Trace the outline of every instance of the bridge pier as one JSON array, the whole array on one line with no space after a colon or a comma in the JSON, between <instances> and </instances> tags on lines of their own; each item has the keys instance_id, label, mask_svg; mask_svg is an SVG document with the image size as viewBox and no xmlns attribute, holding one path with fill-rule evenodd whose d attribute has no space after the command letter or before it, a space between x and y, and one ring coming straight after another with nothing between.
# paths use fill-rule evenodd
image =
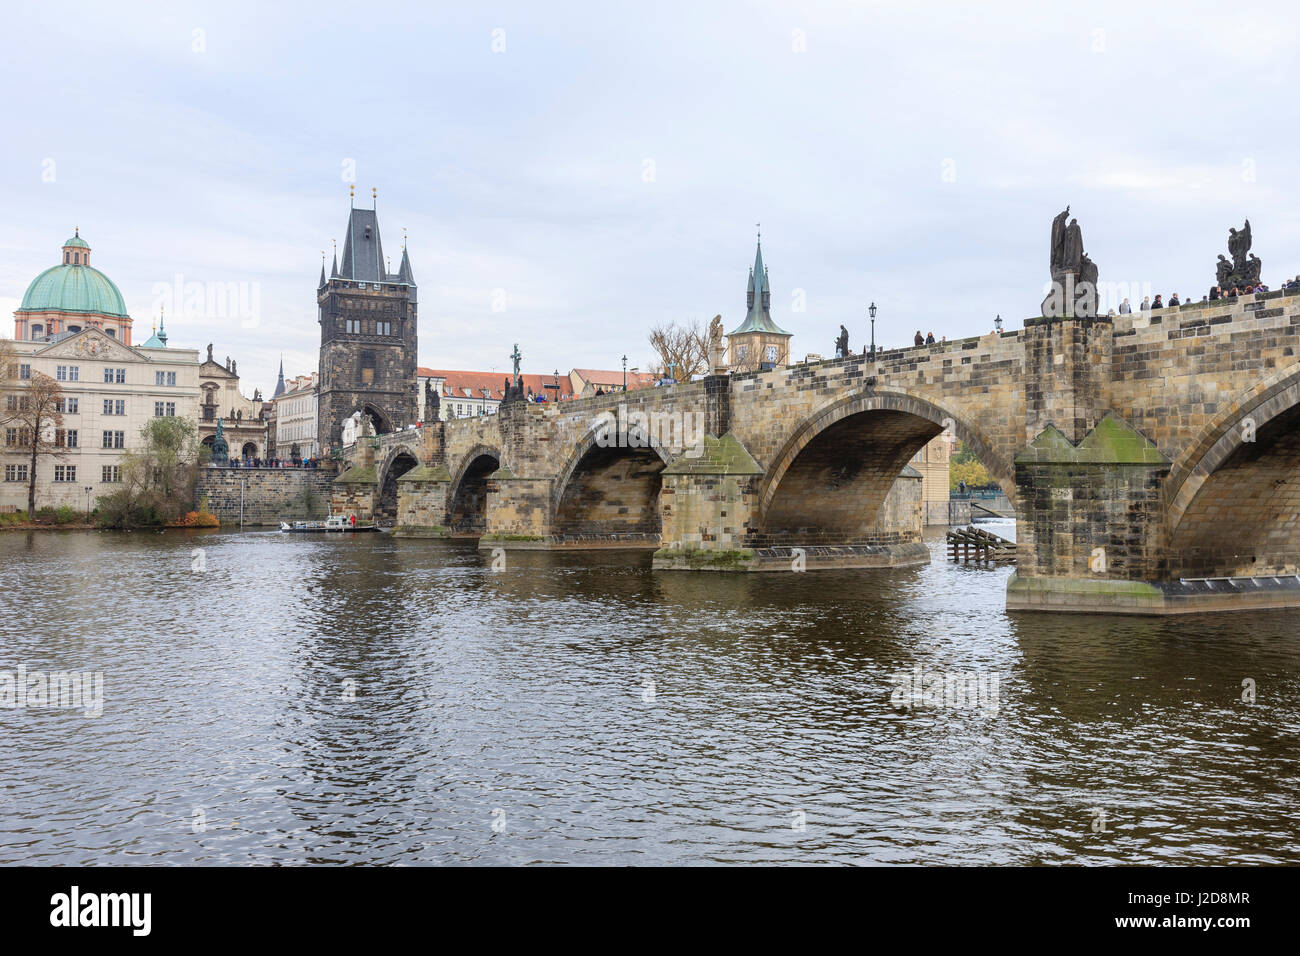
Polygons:
<instances>
[{"instance_id":1,"label":"bridge pier","mask_svg":"<svg viewBox=\"0 0 1300 956\"><path fill-rule=\"evenodd\" d=\"M446 537L450 532L450 522L448 518L448 502L451 478L444 464L433 466L421 465L407 472L397 479L398 489L398 520L394 534L403 537Z\"/></svg>"},{"instance_id":2,"label":"bridge pier","mask_svg":"<svg viewBox=\"0 0 1300 956\"><path fill-rule=\"evenodd\" d=\"M1017 533L1017 570L1007 584L1008 610L1050 610L1123 613L1160 613L1164 602L1159 583L1168 576L1168 562L1160 497L1161 482L1169 473L1170 463L1153 444L1113 413L1108 413L1076 445L1051 424L1043 430L1015 459L1018 510Z\"/></svg>"},{"instance_id":3,"label":"bridge pier","mask_svg":"<svg viewBox=\"0 0 1300 956\"><path fill-rule=\"evenodd\" d=\"M760 512L765 471L730 432L719 439L706 435L702 454L693 458L682 456L664 469L660 504L662 523L661 547L654 554L653 567L660 570L791 571L915 566L930 563L930 551L921 539L921 474L910 467L891 486L870 527L835 534L815 527L774 532L762 527ZM803 502L811 516L826 503L810 500ZM861 502L865 518L871 505Z\"/></svg>"}]
</instances>

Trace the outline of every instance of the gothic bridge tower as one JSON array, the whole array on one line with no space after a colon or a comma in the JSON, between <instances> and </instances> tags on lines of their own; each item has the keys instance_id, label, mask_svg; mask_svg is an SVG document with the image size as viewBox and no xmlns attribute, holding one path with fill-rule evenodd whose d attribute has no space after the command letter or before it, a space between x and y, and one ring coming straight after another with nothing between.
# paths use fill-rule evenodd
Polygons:
<instances>
[{"instance_id":1,"label":"gothic bridge tower","mask_svg":"<svg viewBox=\"0 0 1300 956\"><path fill-rule=\"evenodd\" d=\"M321 338L319 357L319 439L322 450L340 446L344 422L357 411L370 419L375 435L397 430L418 421L417 388L417 290L404 242L398 273L387 273L375 208L368 210L352 207L340 259L336 250L331 276L326 277L323 264L317 294Z\"/></svg>"}]
</instances>

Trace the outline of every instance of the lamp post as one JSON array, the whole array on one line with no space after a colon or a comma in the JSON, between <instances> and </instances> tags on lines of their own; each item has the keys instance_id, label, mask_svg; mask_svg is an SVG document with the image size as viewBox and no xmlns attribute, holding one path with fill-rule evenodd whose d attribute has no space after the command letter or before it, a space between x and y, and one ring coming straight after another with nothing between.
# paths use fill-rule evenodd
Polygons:
<instances>
[{"instance_id":1,"label":"lamp post","mask_svg":"<svg viewBox=\"0 0 1300 956\"><path fill-rule=\"evenodd\" d=\"M627 355L622 356L623 378L623 391L626 392L626 384L627 362Z\"/></svg>"},{"instance_id":2,"label":"lamp post","mask_svg":"<svg viewBox=\"0 0 1300 956\"><path fill-rule=\"evenodd\" d=\"M995 328L996 332L1000 335L1002 330L1003 321L998 313L995 318Z\"/></svg>"},{"instance_id":3,"label":"lamp post","mask_svg":"<svg viewBox=\"0 0 1300 956\"><path fill-rule=\"evenodd\" d=\"M876 350L874 334L874 326L877 308L873 300L869 307L869 311L871 322L871 340L870 353L873 360L875 355Z\"/></svg>"},{"instance_id":4,"label":"lamp post","mask_svg":"<svg viewBox=\"0 0 1300 956\"><path fill-rule=\"evenodd\" d=\"M555 383L553 385L549 384L544 384L545 388L554 390L554 403L558 403L560 399L560 390L558 368L554 372Z\"/></svg>"},{"instance_id":5,"label":"lamp post","mask_svg":"<svg viewBox=\"0 0 1300 956\"><path fill-rule=\"evenodd\" d=\"M90 495L93 489L92 486L84 486L84 490L86 495L86 523L90 525L90 500L89 502Z\"/></svg>"}]
</instances>

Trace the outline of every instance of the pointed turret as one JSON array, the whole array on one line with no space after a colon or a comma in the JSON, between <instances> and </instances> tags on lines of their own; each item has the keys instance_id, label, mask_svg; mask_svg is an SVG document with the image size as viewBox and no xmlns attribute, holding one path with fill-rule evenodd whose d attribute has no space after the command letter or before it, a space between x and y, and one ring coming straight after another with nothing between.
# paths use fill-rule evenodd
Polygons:
<instances>
[{"instance_id":1,"label":"pointed turret","mask_svg":"<svg viewBox=\"0 0 1300 956\"><path fill-rule=\"evenodd\" d=\"M286 386L284 378L283 362L283 358L281 355L277 385L272 398L277 398L286 392Z\"/></svg>"},{"instance_id":2,"label":"pointed turret","mask_svg":"<svg viewBox=\"0 0 1300 956\"><path fill-rule=\"evenodd\" d=\"M760 234L758 239L754 263L749 272L746 299L747 312L744 322L728 336L733 336L749 332L759 332L777 335L789 335L772 320L770 313L770 286L768 273L763 261Z\"/></svg>"},{"instance_id":3,"label":"pointed turret","mask_svg":"<svg viewBox=\"0 0 1300 956\"><path fill-rule=\"evenodd\" d=\"M324 260L322 256L322 262L320 278L318 286L318 289L324 288L327 282L324 265Z\"/></svg>"},{"instance_id":4,"label":"pointed turret","mask_svg":"<svg viewBox=\"0 0 1300 956\"><path fill-rule=\"evenodd\" d=\"M408 254L404 244L398 275L398 280L412 286L416 284L414 280Z\"/></svg>"}]
</instances>

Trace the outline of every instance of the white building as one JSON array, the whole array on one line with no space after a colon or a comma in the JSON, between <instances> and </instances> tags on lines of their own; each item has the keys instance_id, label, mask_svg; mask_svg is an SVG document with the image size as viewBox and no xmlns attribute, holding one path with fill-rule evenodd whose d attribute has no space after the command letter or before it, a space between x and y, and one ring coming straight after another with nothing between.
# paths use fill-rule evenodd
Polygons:
<instances>
[{"instance_id":1,"label":"white building","mask_svg":"<svg viewBox=\"0 0 1300 956\"><path fill-rule=\"evenodd\" d=\"M91 246L78 234L62 244L59 262L36 277L29 285L15 314L15 375L0 380L5 419L12 417L34 375L41 372L58 382L63 395L60 425L50 427L57 451L39 455L36 464L36 508L66 506L81 508L120 488L122 455L141 446L141 427L155 416L198 416L199 389L197 350L167 348L165 330L160 328L141 346L131 346L131 320L117 286L102 272L90 266ZM19 422L7 421L0 436L0 510L26 510L31 451Z\"/></svg>"},{"instance_id":2,"label":"white building","mask_svg":"<svg viewBox=\"0 0 1300 956\"><path fill-rule=\"evenodd\" d=\"M318 432L318 373L314 372L284 381L282 368L280 382L283 386L271 400L274 410L272 415L275 431L275 441L276 455L284 459L305 459L319 457Z\"/></svg>"},{"instance_id":3,"label":"white building","mask_svg":"<svg viewBox=\"0 0 1300 956\"><path fill-rule=\"evenodd\" d=\"M5 384L5 403L21 401L24 386L38 371L57 380L63 395L62 421L55 433L58 454L40 454L36 464L36 508L67 505L81 509L120 488L122 453L141 447L141 428L154 416L197 416L199 399L197 350L126 346L96 327L89 327L75 333L64 333L49 342L14 341L18 370L17 381ZM25 447L19 425L8 422L0 449L0 510L26 510L31 449Z\"/></svg>"}]
</instances>

